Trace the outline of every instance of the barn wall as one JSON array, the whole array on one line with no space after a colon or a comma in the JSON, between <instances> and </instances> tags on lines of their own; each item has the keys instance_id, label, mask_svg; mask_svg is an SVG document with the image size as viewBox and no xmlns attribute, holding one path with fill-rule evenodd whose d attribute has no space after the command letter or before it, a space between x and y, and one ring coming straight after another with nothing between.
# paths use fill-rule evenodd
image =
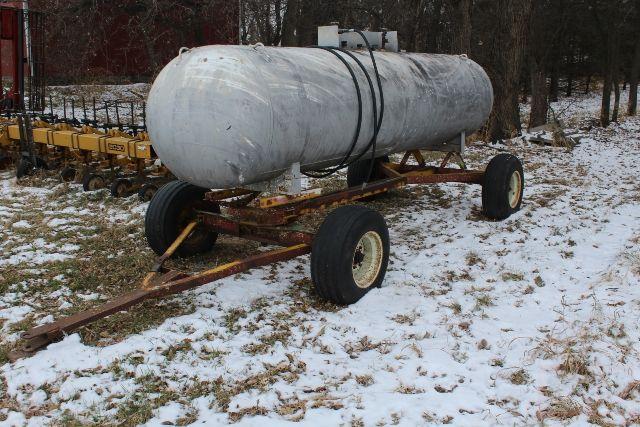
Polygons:
<instances>
[{"instance_id":1,"label":"barn wall","mask_svg":"<svg viewBox=\"0 0 640 427\"><path fill-rule=\"evenodd\" d=\"M156 0L158 7L151 12L144 5L146 0L96 0L92 2L70 1L66 10L59 10L58 2L51 0L42 0L32 4L47 13L47 72L50 82L59 84L117 82L134 80L139 81L148 80L176 55L181 46L191 47L212 44L233 44L238 42L238 18L237 1L215 2L216 7L201 11L198 0L179 2Z\"/></svg>"}]
</instances>

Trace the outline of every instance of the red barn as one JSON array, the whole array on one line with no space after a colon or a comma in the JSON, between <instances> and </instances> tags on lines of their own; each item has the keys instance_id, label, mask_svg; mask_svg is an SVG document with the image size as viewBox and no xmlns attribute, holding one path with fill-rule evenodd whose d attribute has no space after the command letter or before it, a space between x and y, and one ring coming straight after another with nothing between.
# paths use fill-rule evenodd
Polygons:
<instances>
[{"instance_id":1,"label":"red barn","mask_svg":"<svg viewBox=\"0 0 640 427\"><path fill-rule=\"evenodd\" d=\"M13 32L14 25L13 20L13 14L8 12L0 12L0 54L0 75L4 78L13 76L14 61L13 56L13 44L12 40L14 35ZM20 1L15 1L13 2L0 2L0 8L16 8L21 9L24 3Z\"/></svg>"},{"instance_id":2,"label":"red barn","mask_svg":"<svg viewBox=\"0 0 640 427\"><path fill-rule=\"evenodd\" d=\"M191 47L212 44L238 44L238 1L215 2L215 6L209 6L210 1L196 0L175 1L171 0L116 0L70 1L65 9L60 9L58 0L40 0L32 2L33 7L46 12L46 55L47 73L51 82L76 83L89 81L100 82L106 79L117 81L124 79L148 79L176 55L181 46Z\"/></svg>"}]
</instances>

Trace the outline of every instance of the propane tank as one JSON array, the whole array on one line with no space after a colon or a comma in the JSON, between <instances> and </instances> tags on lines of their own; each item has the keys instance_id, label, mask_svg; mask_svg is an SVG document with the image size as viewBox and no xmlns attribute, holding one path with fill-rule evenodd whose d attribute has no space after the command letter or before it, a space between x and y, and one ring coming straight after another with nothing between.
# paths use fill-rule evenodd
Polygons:
<instances>
[{"instance_id":1,"label":"propane tank","mask_svg":"<svg viewBox=\"0 0 640 427\"><path fill-rule=\"evenodd\" d=\"M352 146L358 120L357 94L353 78L343 63L330 52L315 48L287 48L258 46L208 46L183 51L164 68L155 81L149 94L147 120L153 146L161 160L179 178L205 188L218 189L248 186L275 178L299 163L302 171L311 171L339 164ZM483 68L465 56L413 53L375 52L384 98L384 115L376 145L376 157L408 150L421 149L451 152L450 142L463 132L470 133L481 127L490 114L494 98L491 83ZM361 130L352 156L365 151L374 133L373 107L374 102L366 74L346 54L338 52L352 67L359 85L362 99ZM378 106L380 98L375 80L374 68L368 51L352 51L363 63L373 82Z\"/></svg>"}]
</instances>

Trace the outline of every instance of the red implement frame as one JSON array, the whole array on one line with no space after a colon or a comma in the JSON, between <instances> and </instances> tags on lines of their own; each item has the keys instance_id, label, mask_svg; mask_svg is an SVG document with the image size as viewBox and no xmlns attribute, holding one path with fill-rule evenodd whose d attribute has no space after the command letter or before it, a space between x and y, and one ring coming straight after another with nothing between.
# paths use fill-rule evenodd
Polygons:
<instances>
[{"instance_id":1,"label":"red implement frame","mask_svg":"<svg viewBox=\"0 0 640 427\"><path fill-rule=\"evenodd\" d=\"M441 183L445 182L482 183L484 171L468 171L462 162L461 169L446 168L450 155L437 167L426 166L420 152L409 152L400 164L386 163L379 165L380 171L388 177L365 185L321 195L293 197L274 206L267 200L263 199L261 205L270 207L254 207L248 205L257 198L259 193L243 189L222 190L206 193L205 199L226 208L225 215L207 210L198 212L198 218L189 224L144 279L140 288L93 309L78 313L51 323L33 328L22 335L26 342L22 349L9 354L13 360L24 357L40 349L89 323L127 309L149 299L160 298L188 290L258 267L295 258L310 253L314 234L286 226L302 216L312 212L350 203L411 184ZM264 252L192 275L174 270L166 269L163 265L199 223L218 233L280 246L283 248ZM407 165L410 156L416 157L418 165Z\"/></svg>"}]
</instances>

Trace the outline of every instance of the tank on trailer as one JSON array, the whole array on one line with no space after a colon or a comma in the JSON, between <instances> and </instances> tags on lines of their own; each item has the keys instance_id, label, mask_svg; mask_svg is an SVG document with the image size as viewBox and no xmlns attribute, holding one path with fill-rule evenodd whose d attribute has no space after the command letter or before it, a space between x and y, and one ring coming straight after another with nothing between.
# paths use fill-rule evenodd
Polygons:
<instances>
[{"instance_id":1,"label":"tank on trailer","mask_svg":"<svg viewBox=\"0 0 640 427\"><path fill-rule=\"evenodd\" d=\"M184 51L164 68L154 83L149 96L148 121L150 134L159 157L178 178L206 188L226 188L241 187L275 178L299 162L303 171L311 171L338 164L350 148L358 119L357 92L351 75L339 58L322 49L254 46L208 46ZM492 108L493 92L489 77L480 66L465 56L413 53L399 53L379 50L374 53L382 83L384 98L384 117L377 140L376 156L417 149L452 152L460 150L458 135L475 131L485 122ZM364 72L346 54L338 52L352 66L361 91L363 109L360 135L353 156L364 151L374 132L372 95ZM370 76L375 74L368 51L354 50L353 54L363 63ZM379 108L379 92L375 86Z\"/></svg>"}]
</instances>

